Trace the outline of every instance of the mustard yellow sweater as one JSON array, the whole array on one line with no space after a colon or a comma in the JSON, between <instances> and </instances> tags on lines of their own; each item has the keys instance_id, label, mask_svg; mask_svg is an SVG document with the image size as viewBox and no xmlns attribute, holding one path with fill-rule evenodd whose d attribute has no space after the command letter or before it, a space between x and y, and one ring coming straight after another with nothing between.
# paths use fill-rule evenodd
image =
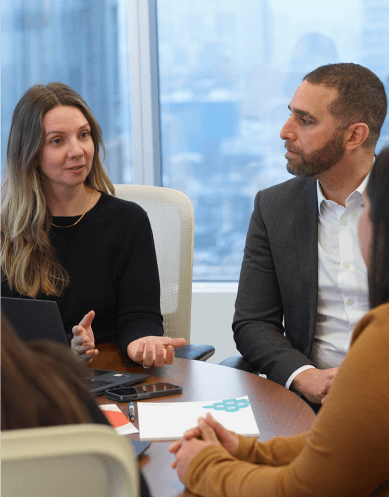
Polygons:
<instances>
[{"instance_id":1,"label":"mustard yellow sweater","mask_svg":"<svg viewBox=\"0 0 389 497\"><path fill-rule=\"evenodd\" d=\"M238 453L235 458L220 446L206 447L193 459L186 474L185 484L196 495L207 497L221 496L232 497L336 497L389 496L389 304L383 304L365 315L354 330L350 349L343 362L331 388L326 401L315 420L309 432L290 437L278 437L265 442L240 436Z\"/></svg>"}]
</instances>

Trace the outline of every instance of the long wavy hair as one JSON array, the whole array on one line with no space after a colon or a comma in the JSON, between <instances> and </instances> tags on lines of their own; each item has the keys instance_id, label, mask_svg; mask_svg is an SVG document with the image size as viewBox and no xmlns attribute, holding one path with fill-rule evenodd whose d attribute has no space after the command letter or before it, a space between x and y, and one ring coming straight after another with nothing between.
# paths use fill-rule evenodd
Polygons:
<instances>
[{"instance_id":1,"label":"long wavy hair","mask_svg":"<svg viewBox=\"0 0 389 497\"><path fill-rule=\"evenodd\" d=\"M17 335L3 313L1 319L1 374L2 378L1 387L1 429L5 430L92 422L90 415L85 405L89 398L89 403L94 403L93 399L88 391L83 378L91 376L91 370L81 361L76 359L67 347L47 340L38 340L30 342L23 342Z\"/></svg>"},{"instance_id":2,"label":"long wavy hair","mask_svg":"<svg viewBox=\"0 0 389 497\"><path fill-rule=\"evenodd\" d=\"M15 109L12 120L7 149L7 161L2 189L1 240L1 268L11 290L20 294L34 298L40 294L60 296L68 283L68 275L65 269L60 265L49 239L49 233L52 217L45 198L39 164L39 156L45 141L44 118L47 112L60 105L73 106L79 108L89 123L95 150L91 170L85 182L86 186L99 191L114 195L114 187L104 169L99 153L102 149L104 160L105 152L101 129L96 119L86 103L73 89L64 84L56 82L45 85L34 85L22 96Z\"/></svg>"},{"instance_id":3,"label":"long wavy hair","mask_svg":"<svg viewBox=\"0 0 389 497\"><path fill-rule=\"evenodd\" d=\"M381 152L376 159L371 171L367 187L367 193L370 203L370 219L372 223L372 238L370 250L369 265L369 289L370 307L373 308L384 303L389 302L389 146Z\"/></svg>"}]
</instances>

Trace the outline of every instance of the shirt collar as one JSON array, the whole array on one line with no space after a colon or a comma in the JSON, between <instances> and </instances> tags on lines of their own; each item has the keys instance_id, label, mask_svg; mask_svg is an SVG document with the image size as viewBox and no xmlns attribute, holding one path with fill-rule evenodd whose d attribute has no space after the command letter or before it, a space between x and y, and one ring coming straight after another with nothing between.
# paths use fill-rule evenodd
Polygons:
<instances>
[{"instance_id":1,"label":"shirt collar","mask_svg":"<svg viewBox=\"0 0 389 497\"><path fill-rule=\"evenodd\" d=\"M320 212L322 201L327 201L322 191L322 189L319 180L317 180L317 192L318 210L320 215ZM357 192L362 196L367 186L368 180L370 175L371 169L370 169L366 177L356 190L350 194L349 198L356 192ZM375 160L375 156L373 162L374 165Z\"/></svg>"}]
</instances>

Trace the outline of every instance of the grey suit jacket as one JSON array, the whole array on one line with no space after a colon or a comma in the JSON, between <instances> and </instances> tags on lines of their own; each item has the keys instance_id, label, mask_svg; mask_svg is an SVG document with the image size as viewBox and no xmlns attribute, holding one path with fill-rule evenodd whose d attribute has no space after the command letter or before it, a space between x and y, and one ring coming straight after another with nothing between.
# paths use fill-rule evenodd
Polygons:
<instances>
[{"instance_id":1,"label":"grey suit jacket","mask_svg":"<svg viewBox=\"0 0 389 497\"><path fill-rule=\"evenodd\" d=\"M246 242L233 323L234 337L238 349L245 359L267 376L271 380L284 386L290 375L301 366L312 364L309 357L313 344L317 311L318 289L318 214L316 180L311 178L295 178L284 183L259 192L256 197Z\"/></svg>"}]
</instances>

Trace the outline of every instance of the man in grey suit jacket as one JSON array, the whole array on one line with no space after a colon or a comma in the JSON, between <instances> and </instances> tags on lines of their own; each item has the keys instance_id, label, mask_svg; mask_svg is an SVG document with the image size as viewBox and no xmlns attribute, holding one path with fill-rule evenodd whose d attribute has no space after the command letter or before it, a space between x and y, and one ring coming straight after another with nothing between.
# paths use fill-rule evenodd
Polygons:
<instances>
[{"instance_id":1,"label":"man in grey suit jacket","mask_svg":"<svg viewBox=\"0 0 389 497\"><path fill-rule=\"evenodd\" d=\"M234 337L238 349L251 367L266 375L269 379L300 393L310 402L319 404L326 395L347 350L354 325L368 309L367 271L360 254L356 231L358 219L363 207L362 196L374 158L374 150L386 115L387 103L383 83L370 70L356 64L333 64L320 67L306 76L294 95L289 106L291 114L281 131L281 138L285 140L287 168L296 178L257 193L248 233L240 278L233 325Z\"/></svg>"}]
</instances>

